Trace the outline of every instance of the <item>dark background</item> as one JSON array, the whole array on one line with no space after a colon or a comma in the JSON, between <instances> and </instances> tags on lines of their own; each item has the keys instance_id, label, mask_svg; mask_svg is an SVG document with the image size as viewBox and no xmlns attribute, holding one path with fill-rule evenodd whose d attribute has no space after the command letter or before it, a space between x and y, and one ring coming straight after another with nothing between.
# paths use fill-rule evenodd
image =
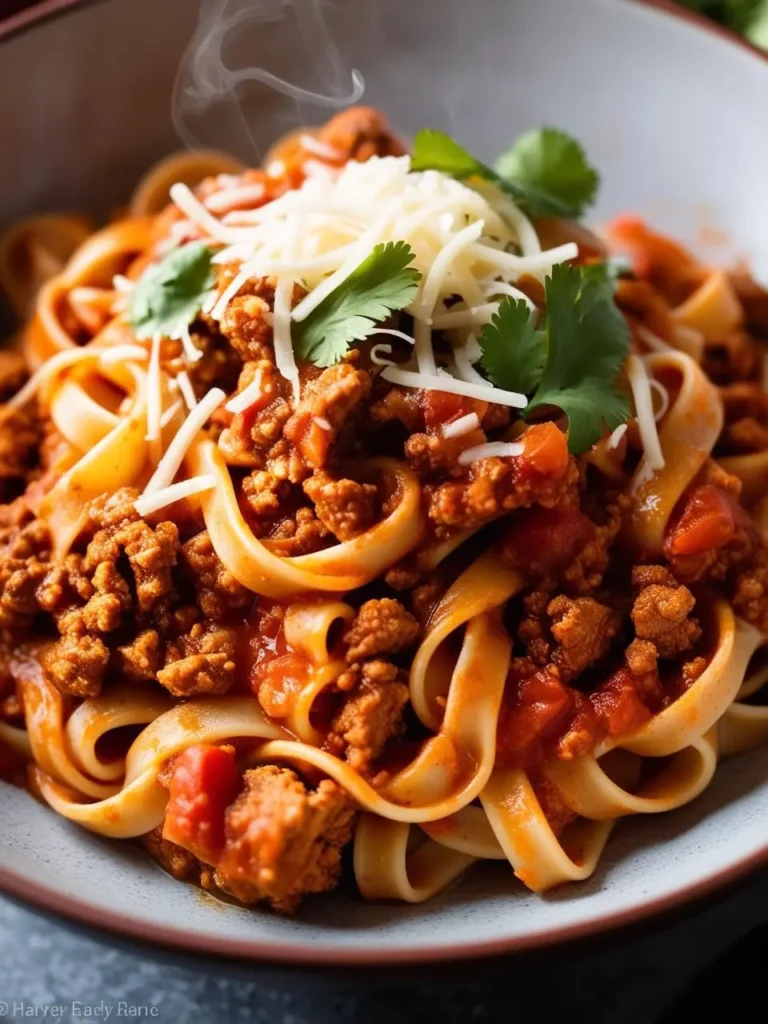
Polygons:
<instances>
[{"instance_id":1,"label":"dark background","mask_svg":"<svg viewBox=\"0 0 768 1024\"><path fill-rule=\"evenodd\" d=\"M169 951L128 945L110 936L80 931L0 898L0 1018L75 1021L87 1019L127 1020L130 1009L162 1024L251 1021L261 1024L346 1024L350 1022L511 1022L588 1021L593 1024L684 1024L695 1017L698 1023L734 1016L745 1001L764 1006L765 947L768 940L768 870L709 901L642 928L524 956L430 968L392 968L375 973L326 969L310 972L188 958ZM0 0L0 18L30 6L29 0Z\"/></svg>"},{"instance_id":2,"label":"dark background","mask_svg":"<svg viewBox=\"0 0 768 1024\"><path fill-rule=\"evenodd\" d=\"M374 973L357 970L298 970L211 960L198 960L155 948L130 946L106 935L86 934L0 899L0 1017L5 1003L10 1007L6 1020L28 1019L12 1009L15 1000L32 1007L64 1006L60 1021L78 1021L76 1001L96 1007L102 999L114 1011L108 1020L119 1022L118 1003L149 1007L159 1024L254 1021L258 1024L347 1024L360 1021L366 1024L447 1024L557 1022L570 1024L685 1024L738 1019L747 1005L764 1006L765 949L768 938L768 870L752 877L712 901L689 908L684 915L661 919L639 931L613 933L591 943L583 942L528 955L432 967L387 969Z\"/></svg>"}]
</instances>

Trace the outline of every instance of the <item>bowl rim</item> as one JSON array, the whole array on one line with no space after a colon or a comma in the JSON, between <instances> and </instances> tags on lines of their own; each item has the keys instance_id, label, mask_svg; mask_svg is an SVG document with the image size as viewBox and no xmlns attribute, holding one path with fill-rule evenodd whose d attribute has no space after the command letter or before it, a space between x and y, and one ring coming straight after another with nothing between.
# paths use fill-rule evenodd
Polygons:
<instances>
[{"instance_id":1,"label":"bowl rim","mask_svg":"<svg viewBox=\"0 0 768 1024\"><path fill-rule=\"evenodd\" d=\"M765 845L703 879L628 909L605 913L585 921L543 929L523 935L480 941L461 941L448 944L426 944L418 948L393 944L388 948L327 949L310 941L276 941L261 938L241 939L196 935L172 925L157 926L70 896L49 885L34 881L0 864L0 893L25 902L33 907L96 929L152 945L159 945L203 955L302 966L386 966L409 963L431 963L474 959L531 951L624 928L692 903L725 887L768 863L768 840ZM0 21L0 45L45 22L106 0L43 0ZM688 23L768 63L768 54L728 29L670 0L624 0Z\"/></svg>"}]
</instances>

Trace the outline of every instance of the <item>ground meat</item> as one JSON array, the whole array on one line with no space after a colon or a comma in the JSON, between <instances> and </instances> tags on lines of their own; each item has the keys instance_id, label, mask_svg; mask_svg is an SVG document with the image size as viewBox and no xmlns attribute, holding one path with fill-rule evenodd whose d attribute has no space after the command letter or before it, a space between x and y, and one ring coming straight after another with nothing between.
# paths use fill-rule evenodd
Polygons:
<instances>
[{"instance_id":1,"label":"ground meat","mask_svg":"<svg viewBox=\"0 0 768 1024\"><path fill-rule=\"evenodd\" d=\"M161 637L155 629L147 629L139 633L130 643L118 646L115 655L115 668L120 675L136 681L147 681L154 680L163 662L163 655Z\"/></svg>"},{"instance_id":2,"label":"ground meat","mask_svg":"<svg viewBox=\"0 0 768 1024\"><path fill-rule=\"evenodd\" d=\"M393 665L385 661L375 660L354 666L339 679L338 686L350 688L339 711L334 718L326 742L327 749L339 757L345 758L352 768L360 772L368 772L372 763L382 752L387 741L404 730L402 713L409 700L409 690L403 679L403 674Z\"/></svg>"},{"instance_id":3,"label":"ground meat","mask_svg":"<svg viewBox=\"0 0 768 1024\"><path fill-rule=\"evenodd\" d=\"M284 446L280 444L286 424L292 414L292 401L290 385L269 361L248 362L239 377L238 391L245 390L258 373L260 381L260 398L243 412L235 415L230 425L219 437L219 446L230 464L263 467L269 458L275 458L273 450L280 452Z\"/></svg>"},{"instance_id":4,"label":"ground meat","mask_svg":"<svg viewBox=\"0 0 768 1024\"><path fill-rule=\"evenodd\" d=\"M768 553L762 543L755 552L749 563L735 573L730 587L732 605L736 613L764 633L768 633Z\"/></svg>"},{"instance_id":5,"label":"ground meat","mask_svg":"<svg viewBox=\"0 0 768 1024\"><path fill-rule=\"evenodd\" d=\"M436 606L445 592L447 586L437 575L426 579L412 590L410 597L411 611L421 626L425 629Z\"/></svg>"},{"instance_id":6,"label":"ground meat","mask_svg":"<svg viewBox=\"0 0 768 1024\"><path fill-rule=\"evenodd\" d=\"M50 538L46 525L40 520L34 519L25 499L21 498L11 504L0 508L0 642L13 648L24 640L33 622L37 609L35 590L47 573L50 550Z\"/></svg>"},{"instance_id":7,"label":"ground meat","mask_svg":"<svg viewBox=\"0 0 768 1024\"><path fill-rule=\"evenodd\" d=\"M110 655L109 649L100 638L87 635L78 635L73 633L65 635L55 642L43 657L43 665L48 677L53 684L62 694L85 698L98 696L108 667Z\"/></svg>"},{"instance_id":8,"label":"ground meat","mask_svg":"<svg viewBox=\"0 0 768 1024\"><path fill-rule=\"evenodd\" d=\"M330 536L328 529L311 508L299 508L293 516L281 520L264 541L265 546L284 557L294 557L320 550L326 546Z\"/></svg>"},{"instance_id":9,"label":"ground meat","mask_svg":"<svg viewBox=\"0 0 768 1024\"><path fill-rule=\"evenodd\" d=\"M269 472L261 469L253 472L243 480L241 493L249 512L258 518L273 519L278 518L281 508L291 493L291 485L287 480L279 479Z\"/></svg>"},{"instance_id":10,"label":"ground meat","mask_svg":"<svg viewBox=\"0 0 768 1024\"><path fill-rule=\"evenodd\" d=\"M625 652L625 658L627 666L634 675L639 675L656 672L658 653L654 644L648 640L635 639L630 643Z\"/></svg>"},{"instance_id":11,"label":"ground meat","mask_svg":"<svg viewBox=\"0 0 768 1024\"><path fill-rule=\"evenodd\" d=\"M126 488L94 501L89 510L90 520L98 529L87 548L83 566L86 573L95 573L102 562L116 563L125 555L132 570L136 609L141 617L146 618L173 592L172 568L176 565L179 548L178 527L170 521L161 521L154 527L140 518L133 506L139 492Z\"/></svg>"},{"instance_id":12,"label":"ground meat","mask_svg":"<svg viewBox=\"0 0 768 1024\"><path fill-rule=\"evenodd\" d=\"M735 330L715 339L711 339L706 342L702 364L704 371L713 382L726 385L735 382L748 380L757 372L760 356L760 347L745 331Z\"/></svg>"},{"instance_id":13,"label":"ground meat","mask_svg":"<svg viewBox=\"0 0 768 1024\"><path fill-rule=\"evenodd\" d=\"M274 362L270 303L257 293L260 282L255 282L254 294L239 295L230 301L221 318L219 326L229 343L245 362L252 361L261 361ZM220 278L219 286L222 291L228 282ZM273 303L274 299L274 285L270 289Z\"/></svg>"},{"instance_id":14,"label":"ground meat","mask_svg":"<svg viewBox=\"0 0 768 1024\"><path fill-rule=\"evenodd\" d=\"M252 595L225 567L214 550L208 532L204 530L189 540L181 547L180 556L182 571L194 587L197 602L204 617L216 621L220 620L231 612L243 609L252 601Z\"/></svg>"},{"instance_id":15,"label":"ground meat","mask_svg":"<svg viewBox=\"0 0 768 1024\"><path fill-rule=\"evenodd\" d=\"M163 838L161 826L142 836L142 842L154 860L175 879L185 881L198 881L201 864L194 855L182 847Z\"/></svg>"},{"instance_id":16,"label":"ground meat","mask_svg":"<svg viewBox=\"0 0 768 1024\"><path fill-rule=\"evenodd\" d=\"M20 489L20 483L26 479L38 460L38 452L42 436L42 428L35 403L29 403L17 409L8 410L0 405L0 500L9 501Z\"/></svg>"},{"instance_id":17,"label":"ground meat","mask_svg":"<svg viewBox=\"0 0 768 1024\"><path fill-rule=\"evenodd\" d=\"M549 603L547 613L552 622L551 632L558 645L552 658L566 678L579 674L606 654L611 641L618 631L621 617L614 611L589 597L572 599L561 594Z\"/></svg>"},{"instance_id":18,"label":"ground meat","mask_svg":"<svg viewBox=\"0 0 768 1024\"><path fill-rule=\"evenodd\" d=\"M244 776L245 789L226 811L225 824L226 847L215 872L216 885L246 904L265 900L276 910L286 913L294 911L304 894L326 891L335 887L341 871L341 851L351 839L355 810L346 794L332 781L325 779L313 790L308 790L292 770L269 765L247 771Z\"/></svg>"},{"instance_id":19,"label":"ground meat","mask_svg":"<svg viewBox=\"0 0 768 1024\"><path fill-rule=\"evenodd\" d=\"M437 535L442 536L454 529L476 529L503 513L535 504L552 507L566 501L577 479L575 464L570 464L564 473L554 478L543 477L539 480L520 477L516 461L491 457L473 463L464 482L447 482L435 486L427 485L424 490L428 500L428 515L436 526Z\"/></svg>"},{"instance_id":20,"label":"ground meat","mask_svg":"<svg viewBox=\"0 0 768 1024\"><path fill-rule=\"evenodd\" d=\"M234 631L209 624L195 623L188 634L167 643L165 655L165 667L157 673L157 681L173 695L186 697L207 694L225 694L235 682L236 665L235 656L236 636Z\"/></svg>"},{"instance_id":21,"label":"ground meat","mask_svg":"<svg viewBox=\"0 0 768 1024\"><path fill-rule=\"evenodd\" d=\"M319 139L338 151L340 160L353 160L364 161L374 156L399 156L405 152L403 145L394 133L385 118L375 109L368 107L352 107L334 116L319 132Z\"/></svg>"},{"instance_id":22,"label":"ground meat","mask_svg":"<svg viewBox=\"0 0 768 1024\"><path fill-rule=\"evenodd\" d=\"M356 369L349 361L327 368L305 387L299 404L294 414L285 425L284 434L295 446L305 465L320 470L327 465L332 447L345 427L349 426L351 416L368 397L371 387L371 378L365 371Z\"/></svg>"},{"instance_id":23,"label":"ground meat","mask_svg":"<svg viewBox=\"0 0 768 1024\"><path fill-rule=\"evenodd\" d=\"M661 658L672 658L689 649L701 636L701 628L697 620L689 617L696 601L687 587L677 584L669 572L657 566L653 567L635 567L632 578L633 584L639 591L632 608L631 615L638 639L651 641ZM656 579L665 579L664 583L655 582Z\"/></svg>"},{"instance_id":24,"label":"ground meat","mask_svg":"<svg viewBox=\"0 0 768 1024\"><path fill-rule=\"evenodd\" d=\"M439 433L434 434L414 433L406 441L404 451L411 468L419 474L435 473L441 471L454 471L459 464L457 459L464 450L484 443L487 439L484 431L478 429L455 438L445 438Z\"/></svg>"},{"instance_id":25,"label":"ground meat","mask_svg":"<svg viewBox=\"0 0 768 1024\"><path fill-rule=\"evenodd\" d=\"M315 505L315 513L337 539L347 541L366 531L376 520L376 513L378 490L374 484L362 483L349 479L337 479L322 470L317 470L303 485L305 492Z\"/></svg>"},{"instance_id":26,"label":"ground meat","mask_svg":"<svg viewBox=\"0 0 768 1024\"><path fill-rule=\"evenodd\" d=\"M343 638L347 646L346 661L351 664L365 659L402 652L416 643L419 635L419 627L415 618L396 599L384 598L369 600L363 604Z\"/></svg>"}]
</instances>

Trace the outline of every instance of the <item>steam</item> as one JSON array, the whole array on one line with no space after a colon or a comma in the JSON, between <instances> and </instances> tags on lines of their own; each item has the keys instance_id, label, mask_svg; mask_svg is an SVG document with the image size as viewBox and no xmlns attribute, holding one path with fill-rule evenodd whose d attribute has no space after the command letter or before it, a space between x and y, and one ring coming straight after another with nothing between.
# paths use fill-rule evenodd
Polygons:
<instances>
[{"instance_id":1,"label":"steam","mask_svg":"<svg viewBox=\"0 0 768 1024\"><path fill-rule=\"evenodd\" d=\"M307 121L307 108L316 107L338 109L358 101L364 93L364 79L358 70L347 67L327 26L323 12L324 0L202 0L198 27L183 57L174 86L172 114L177 133L190 147L211 146L228 149L256 161L262 159L264 145L270 137ZM283 63L300 68L320 90L297 84L261 66L232 67L226 61L239 51L263 53L280 52L287 58ZM276 47L272 38L282 30L283 43ZM272 119L271 131L265 131L265 121ZM254 91L254 83L263 87Z\"/></svg>"}]
</instances>

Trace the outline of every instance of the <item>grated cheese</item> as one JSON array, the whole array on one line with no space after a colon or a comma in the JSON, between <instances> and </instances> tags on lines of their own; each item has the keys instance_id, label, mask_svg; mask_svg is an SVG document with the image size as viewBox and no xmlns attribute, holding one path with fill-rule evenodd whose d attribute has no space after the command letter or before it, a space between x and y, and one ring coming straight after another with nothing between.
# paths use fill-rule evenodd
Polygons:
<instances>
[{"instance_id":1,"label":"grated cheese","mask_svg":"<svg viewBox=\"0 0 768 1024\"><path fill-rule=\"evenodd\" d=\"M140 516L144 517L174 502L214 488L216 484L216 478L211 474L196 476L161 489L151 494L145 494L134 502L134 507Z\"/></svg>"},{"instance_id":2,"label":"grated cheese","mask_svg":"<svg viewBox=\"0 0 768 1024\"><path fill-rule=\"evenodd\" d=\"M543 252L531 221L495 187L470 187L436 170L413 172L409 156L373 158L306 177L300 187L251 209L226 212L221 219L214 216L215 208L224 208L226 195L246 186L235 186L202 204L185 185L175 184L170 195L183 214L204 234L225 247L213 259L237 264L235 276L221 294L210 297L204 311L220 320L232 300L251 279L267 276L277 279L273 324L276 359L281 375L298 384L290 338L292 322L301 323L358 267L376 245L405 240L414 252L412 266L422 275L419 293L407 312L414 317L413 342L418 373L433 380L439 375L433 348L433 330L449 329L465 335L453 339L458 346L473 330L490 321L505 296L519 297L533 310L535 304L514 285L523 274L546 275L557 264L578 256L578 247L571 242ZM488 385L471 366L472 362L459 355L464 381L487 389ZM324 143L306 136L307 151L330 158ZM295 282L306 288L306 295L290 310Z\"/></svg>"},{"instance_id":3,"label":"grated cheese","mask_svg":"<svg viewBox=\"0 0 768 1024\"><path fill-rule=\"evenodd\" d=\"M476 413L469 413L449 423L442 425L441 430L442 436L446 439L450 439L460 437L472 432L480 427L480 421Z\"/></svg>"},{"instance_id":4,"label":"grated cheese","mask_svg":"<svg viewBox=\"0 0 768 1024\"><path fill-rule=\"evenodd\" d=\"M160 420L160 428L163 429L171 422L177 413L183 409L183 403L181 400L177 400L165 411Z\"/></svg>"},{"instance_id":5,"label":"grated cheese","mask_svg":"<svg viewBox=\"0 0 768 1024\"><path fill-rule=\"evenodd\" d=\"M226 213L234 206L242 204L256 204L262 201L266 193L266 189L264 183L253 183L238 186L225 188L209 196L204 203L205 207L213 213Z\"/></svg>"},{"instance_id":6,"label":"grated cheese","mask_svg":"<svg viewBox=\"0 0 768 1024\"><path fill-rule=\"evenodd\" d=\"M221 388L212 388L204 397L189 413L186 419L172 440L159 462L144 491L142 496L153 494L169 486L179 469L189 447L214 411L222 404L227 395Z\"/></svg>"},{"instance_id":7,"label":"grated cheese","mask_svg":"<svg viewBox=\"0 0 768 1024\"><path fill-rule=\"evenodd\" d=\"M332 427L331 423L324 417L315 416L312 421L320 428L326 431L331 431Z\"/></svg>"},{"instance_id":8,"label":"grated cheese","mask_svg":"<svg viewBox=\"0 0 768 1024\"><path fill-rule=\"evenodd\" d=\"M299 138L299 143L304 150L322 159L341 161L345 159L345 154L340 150L309 134L302 134Z\"/></svg>"},{"instance_id":9,"label":"grated cheese","mask_svg":"<svg viewBox=\"0 0 768 1024\"><path fill-rule=\"evenodd\" d=\"M396 362L382 357L381 353L388 355L392 355L392 345L385 343L381 343L371 347L369 355L372 364L383 366L395 366Z\"/></svg>"},{"instance_id":10,"label":"grated cheese","mask_svg":"<svg viewBox=\"0 0 768 1024\"><path fill-rule=\"evenodd\" d=\"M503 458L521 456L524 451L524 445L516 442L489 442L467 449L459 454L458 461L460 465L465 466L486 458L494 457Z\"/></svg>"},{"instance_id":11,"label":"grated cheese","mask_svg":"<svg viewBox=\"0 0 768 1024\"><path fill-rule=\"evenodd\" d=\"M642 359L635 355L630 355L627 362L627 373L633 396L639 433L648 469L655 472L664 468L665 462L660 442L654 413L650 379Z\"/></svg>"},{"instance_id":12,"label":"grated cheese","mask_svg":"<svg viewBox=\"0 0 768 1024\"><path fill-rule=\"evenodd\" d=\"M525 408L529 404L525 395L492 387L487 381L483 387L463 381L457 380L449 375L431 375L390 366L382 370L382 377L392 383L412 388L441 391L519 409Z\"/></svg>"},{"instance_id":13,"label":"grated cheese","mask_svg":"<svg viewBox=\"0 0 768 1024\"><path fill-rule=\"evenodd\" d=\"M261 369L257 369L253 380L244 389L229 400L225 406L226 410L235 414L242 413L256 403L262 396L262 390L263 382Z\"/></svg>"},{"instance_id":14,"label":"grated cheese","mask_svg":"<svg viewBox=\"0 0 768 1024\"><path fill-rule=\"evenodd\" d=\"M608 439L607 448L610 450L616 449L620 443L627 431L628 425L625 423L619 425L611 434Z\"/></svg>"},{"instance_id":15,"label":"grated cheese","mask_svg":"<svg viewBox=\"0 0 768 1024\"><path fill-rule=\"evenodd\" d=\"M175 379L188 410L193 409L197 404L197 399L189 376L186 371L182 371L177 374Z\"/></svg>"}]
</instances>

